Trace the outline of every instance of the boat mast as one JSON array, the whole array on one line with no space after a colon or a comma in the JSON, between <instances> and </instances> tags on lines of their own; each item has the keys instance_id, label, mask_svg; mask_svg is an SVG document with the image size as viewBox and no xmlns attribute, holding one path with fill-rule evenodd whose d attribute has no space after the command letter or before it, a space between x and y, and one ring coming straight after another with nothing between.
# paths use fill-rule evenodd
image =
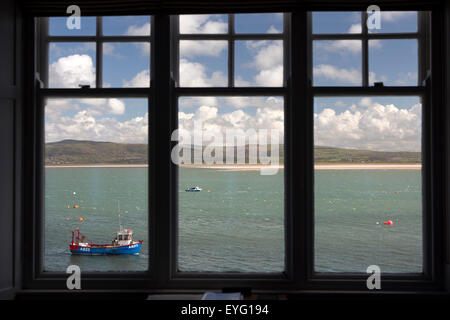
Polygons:
<instances>
[{"instance_id":1,"label":"boat mast","mask_svg":"<svg viewBox=\"0 0 450 320\"><path fill-rule=\"evenodd\" d=\"M122 227L120 217L120 203L118 199L118 217L119 227L119 231L122 231L123 228Z\"/></svg>"}]
</instances>

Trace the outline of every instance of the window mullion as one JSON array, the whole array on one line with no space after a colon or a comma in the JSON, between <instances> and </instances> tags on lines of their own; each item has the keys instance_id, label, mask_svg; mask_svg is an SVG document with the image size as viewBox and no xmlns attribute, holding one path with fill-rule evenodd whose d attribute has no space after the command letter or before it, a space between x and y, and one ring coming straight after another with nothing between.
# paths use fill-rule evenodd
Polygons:
<instances>
[{"instance_id":1,"label":"window mullion","mask_svg":"<svg viewBox=\"0 0 450 320\"><path fill-rule=\"evenodd\" d=\"M150 177L149 193L150 213L150 225L152 244L152 260L150 265L152 277L158 286L165 286L170 277L172 261L171 256L173 252L176 235L172 233L171 224L175 224L176 214L176 209L170 204L175 202L173 198L177 187L173 182L173 164L171 160L171 138L172 122L176 117L176 109L174 114L171 96L173 83L170 74L170 53L171 39L170 16L160 14L154 16L153 44L154 76L152 87L154 94L153 101L151 101L150 132L150 159L149 163Z\"/></svg>"},{"instance_id":2,"label":"window mullion","mask_svg":"<svg viewBox=\"0 0 450 320\"><path fill-rule=\"evenodd\" d=\"M368 47L368 38L367 17L367 13L368 12L364 11L361 13L361 17L362 35L363 35L362 42L362 86L364 87L368 87L369 85L369 61L368 54L369 56Z\"/></svg>"},{"instance_id":3,"label":"window mullion","mask_svg":"<svg viewBox=\"0 0 450 320\"><path fill-rule=\"evenodd\" d=\"M102 27L102 17L97 17L96 20L96 88L101 88L102 86L102 56L103 42L99 39L103 36Z\"/></svg>"},{"instance_id":4,"label":"window mullion","mask_svg":"<svg viewBox=\"0 0 450 320\"><path fill-rule=\"evenodd\" d=\"M235 55L234 44L235 46L234 37L235 31L234 18L234 14L229 14L228 17L228 33L229 37L228 44L228 87L234 87L234 65Z\"/></svg>"}]
</instances>

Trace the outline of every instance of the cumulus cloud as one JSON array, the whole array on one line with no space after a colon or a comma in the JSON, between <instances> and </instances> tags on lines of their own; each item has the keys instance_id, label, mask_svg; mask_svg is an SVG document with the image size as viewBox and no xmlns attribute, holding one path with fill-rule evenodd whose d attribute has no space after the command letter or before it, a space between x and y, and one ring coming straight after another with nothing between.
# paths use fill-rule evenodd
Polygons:
<instances>
[{"instance_id":1,"label":"cumulus cloud","mask_svg":"<svg viewBox=\"0 0 450 320\"><path fill-rule=\"evenodd\" d=\"M123 86L126 87L149 87L150 83L150 76L149 71L150 70L146 69L137 74L131 80L127 81L128 80L123 80Z\"/></svg>"},{"instance_id":2,"label":"cumulus cloud","mask_svg":"<svg viewBox=\"0 0 450 320\"><path fill-rule=\"evenodd\" d=\"M235 86L247 86L251 85L264 86L283 86L283 42L278 40L274 41L267 41L247 41L245 44L247 49L252 56L252 62L243 65L243 67L252 68L258 72L251 81L244 80L239 76L235 78Z\"/></svg>"},{"instance_id":3,"label":"cumulus cloud","mask_svg":"<svg viewBox=\"0 0 450 320\"><path fill-rule=\"evenodd\" d=\"M191 58L197 56L211 56L216 57L220 55L222 51L226 50L228 45L227 41L211 40L180 40L180 57Z\"/></svg>"},{"instance_id":4,"label":"cumulus cloud","mask_svg":"<svg viewBox=\"0 0 450 320\"><path fill-rule=\"evenodd\" d=\"M200 87L223 86L227 86L227 76L220 71L215 71L208 77L205 66L199 63L195 62L191 62L186 59L180 59L179 69L180 71L180 85L186 87Z\"/></svg>"},{"instance_id":5,"label":"cumulus cloud","mask_svg":"<svg viewBox=\"0 0 450 320\"><path fill-rule=\"evenodd\" d=\"M125 34L131 36L146 36L150 35L150 23L146 23L141 26L133 25L129 26Z\"/></svg>"},{"instance_id":6,"label":"cumulus cloud","mask_svg":"<svg viewBox=\"0 0 450 320\"><path fill-rule=\"evenodd\" d=\"M60 117L58 121L47 122L45 130L47 143L67 139L118 142L123 143L146 143L148 139L148 113L141 117L136 117L122 122L114 118L105 117L101 118L96 117L89 109L79 111L74 117L65 116Z\"/></svg>"},{"instance_id":7,"label":"cumulus cloud","mask_svg":"<svg viewBox=\"0 0 450 320\"><path fill-rule=\"evenodd\" d=\"M49 65L49 87L56 88L78 88L79 84L86 85L95 86L95 68L91 56L84 54L80 55L76 54L61 58Z\"/></svg>"},{"instance_id":8,"label":"cumulus cloud","mask_svg":"<svg viewBox=\"0 0 450 320\"><path fill-rule=\"evenodd\" d=\"M201 121L203 125L203 134L209 137L220 135L224 137L226 132L230 132L237 136L245 135L246 131L249 129L255 133L261 129L269 130L273 129L277 129L283 142L284 123L283 100L275 97L263 98L259 97L257 101L250 102L253 104L258 101L254 114L247 112L240 108L226 112L220 112L221 108L216 106L204 105L194 108L191 112L179 111L179 129L181 134L188 132L193 136L194 125L195 121ZM242 98L240 97L229 97L227 98L221 98L220 102L221 106L227 105L231 102L237 106L240 100L230 100L230 98ZM242 100L244 108L248 101ZM204 139L204 143L209 144L208 139ZM249 99L254 97L245 97Z\"/></svg>"},{"instance_id":9,"label":"cumulus cloud","mask_svg":"<svg viewBox=\"0 0 450 320\"><path fill-rule=\"evenodd\" d=\"M313 76L316 78L322 78L331 80L335 81L339 83L348 84L361 84L361 71L353 68L349 69L342 68L338 68L332 65L326 64L321 64L313 67Z\"/></svg>"},{"instance_id":10,"label":"cumulus cloud","mask_svg":"<svg viewBox=\"0 0 450 320\"><path fill-rule=\"evenodd\" d=\"M222 20L219 15L180 15L180 33L189 34L196 34L200 33L203 34L207 34L226 33L228 28L228 24Z\"/></svg>"},{"instance_id":11,"label":"cumulus cloud","mask_svg":"<svg viewBox=\"0 0 450 320\"><path fill-rule=\"evenodd\" d=\"M400 109L392 104L382 105L366 98L360 101L359 106L353 105L343 112L337 112L331 108L325 108L319 113L314 114L315 145L385 151L421 151L420 139L421 133L421 104L413 105L410 109Z\"/></svg>"}]
</instances>

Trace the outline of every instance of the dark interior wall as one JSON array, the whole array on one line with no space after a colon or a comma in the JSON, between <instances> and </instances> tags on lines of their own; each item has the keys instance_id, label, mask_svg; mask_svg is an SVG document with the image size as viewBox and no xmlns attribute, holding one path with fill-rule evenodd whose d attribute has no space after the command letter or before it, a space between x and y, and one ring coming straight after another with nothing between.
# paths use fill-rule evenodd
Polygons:
<instances>
[{"instance_id":1,"label":"dark interior wall","mask_svg":"<svg viewBox=\"0 0 450 320\"><path fill-rule=\"evenodd\" d=\"M16 278L17 274L15 264L17 256L15 253L17 243L16 238L18 235L16 231L17 221L15 198L15 187L19 185L15 183L16 163L16 156L15 135L17 114L17 110L20 105L20 86L17 86L21 78L16 76L18 70L16 45L18 42L17 36L19 31L15 4L13 0L7 0L2 2L2 7L0 11L0 121L0 144L1 148L0 157L0 242L1 246L0 255L0 299L6 299L14 297L18 283Z\"/></svg>"}]
</instances>

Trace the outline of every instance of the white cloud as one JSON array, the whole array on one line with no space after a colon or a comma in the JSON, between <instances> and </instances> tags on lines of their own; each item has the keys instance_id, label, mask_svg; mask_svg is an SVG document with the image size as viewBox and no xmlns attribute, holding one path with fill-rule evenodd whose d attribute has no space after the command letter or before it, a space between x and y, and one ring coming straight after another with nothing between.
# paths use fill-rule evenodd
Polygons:
<instances>
[{"instance_id":1,"label":"white cloud","mask_svg":"<svg viewBox=\"0 0 450 320\"><path fill-rule=\"evenodd\" d=\"M275 34L276 33L280 33L282 32L275 27L276 26L271 25L267 31L267 33Z\"/></svg>"},{"instance_id":2,"label":"white cloud","mask_svg":"<svg viewBox=\"0 0 450 320\"><path fill-rule=\"evenodd\" d=\"M221 53L223 51L227 49L228 45L227 41L211 40L180 40L180 57L184 57L191 58L197 56L209 56L218 57Z\"/></svg>"},{"instance_id":3,"label":"white cloud","mask_svg":"<svg viewBox=\"0 0 450 320\"><path fill-rule=\"evenodd\" d=\"M354 34L355 33L361 33L362 31L361 23L356 23L358 24L352 24L348 31L348 33Z\"/></svg>"},{"instance_id":4,"label":"white cloud","mask_svg":"<svg viewBox=\"0 0 450 320\"><path fill-rule=\"evenodd\" d=\"M316 78L323 78L335 81L339 83L356 84L361 84L361 71L351 68L353 69L338 68L334 66L326 64L320 64L313 68L313 76Z\"/></svg>"},{"instance_id":5,"label":"white cloud","mask_svg":"<svg viewBox=\"0 0 450 320\"><path fill-rule=\"evenodd\" d=\"M68 116L59 118L60 120L46 123L46 142L52 142L67 139L87 140L96 141L104 141L126 143L146 143L148 139L148 113L141 117L136 117L122 122L114 118L96 118L89 109L78 112L75 116L71 117Z\"/></svg>"},{"instance_id":6,"label":"white cloud","mask_svg":"<svg viewBox=\"0 0 450 320\"><path fill-rule=\"evenodd\" d=\"M394 81L396 85L408 85L413 86L417 85L418 80L418 76L417 72L408 72L406 73L402 72L398 74L398 79Z\"/></svg>"},{"instance_id":7,"label":"white cloud","mask_svg":"<svg viewBox=\"0 0 450 320\"><path fill-rule=\"evenodd\" d=\"M180 59L180 65L179 63L180 73L180 85L184 87L202 87L223 86L227 86L227 77L220 71L214 71L209 78L207 74L205 66L199 63L195 62L191 62L186 59Z\"/></svg>"},{"instance_id":8,"label":"white cloud","mask_svg":"<svg viewBox=\"0 0 450 320\"><path fill-rule=\"evenodd\" d=\"M397 21L404 18L412 16L416 14L416 12L412 11L381 11L381 22L383 22L383 20L390 22Z\"/></svg>"},{"instance_id":9,"label":"white cloud","mask_svg":"<svg viewBox=\"0 0 450 320\"><path fill-rule=\"evenodd\" d=\"M419 104L413 106L409 109L400 109L391 104L383 105L372 101L371 99L366 98L361 100L359 104L362 108L354 106L338 114L334 109L326 108L319 113L314 114L315 145L362 149L384 151L420 151L421 105Z\"/></svg>"},{"instance_id":10,"label":"white cloud","mask_svg":"<svg viewBox=\"0 0 450 320\"><path fill-rule=\"evenodd\" d=\"M133 25L129 26L125 34L131 36L146 36L150 35L150 23L145 23L145 24L141 26Z\"/></svg>"},{"instance_id":11,"label":"white cloud","mask_svg":"<svg viewBox=\"0 0 450 320\"><path fill-rule=\"evenodd\" d=\"M314 42L314 46L315 50L323 50L327 52L337 53L342 55L353 54L357 54L361 52L362 46L360 40L318 40Z\"/></svg>"},{"instance_id":12,"label":"white cloud","mask_svg":"<svg viewBox=\"0 0 450 320\"><path fill-rule=\"evenodd\" d=\"M69 56L60 58L49 66L49 87L56 88L78 88L79 84L86 85L95 86L95 67L93 64L92 58L88 55L83 54L83 55L76 54Z\"/></svg>"},{"instance_id":13,"label":"white cloud","mask_svg":"<svg viewBox=\"0 0 450 320\"><path fill-rule=\"evenodd\" d=\"M127 81L128 80L123 80L123 86L126 87L149 87L150 85L150 76L149 71L150 70L146 69L137 74L131 80Z\"/></svg>"},{"instance_id":14,"label":"white cloud","mask_svg":"<svg viewBox=\"0 0 450 320\"><path fill-rule=\"evenodd\" d=\"M283 86L283 41L247 41L246 44L247 50L251 53L253 53L252 62L243 66L256 69L257 73L254 77L253 82L247 81L238 76L235 81L236 86L248 86L252 84L259 86Z\"/></svg>"},{"instance_id":15,"label":"white cloud","mask_svg":"<svg viewBox=\"0 0 450 320\"><path fill-rule=\"evenodd\" d=\"M180 33L191 34L199 34L197 33L205 34L226 33L229 25L221 20L220 16L216 15L180 15Z\"/></svg>"}]
</instances>

